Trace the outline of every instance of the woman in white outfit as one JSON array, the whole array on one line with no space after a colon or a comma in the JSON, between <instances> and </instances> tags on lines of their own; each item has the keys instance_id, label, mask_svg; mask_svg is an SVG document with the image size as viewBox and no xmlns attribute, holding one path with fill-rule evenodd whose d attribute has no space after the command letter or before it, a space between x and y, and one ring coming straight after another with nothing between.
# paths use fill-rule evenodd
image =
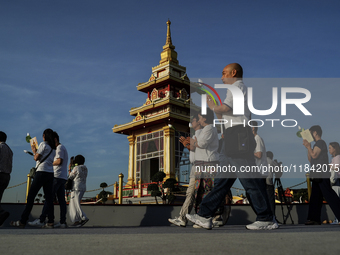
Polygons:
<instances>
[{"instance_id":1,"label":"woman in white outfit","mask_svg":"<svg viewBox=\"0 0 340 255\"><path fill-rule=\"evenodd\" d=\"M332 156L332 160L330 166L331 174L330 181L333 189L340 198L340 181L339 177L340 177L339 173L340 165L340 148L339 143L335 142L331 142L329 145L329 152ZM339 219L336 219L336 217L332 224L339 224Z\"/></svg>"},{"instance_id":2,"label":"woman in white outfit","mask_svg":"<svg viewBox=\"0 0 340 255\"><path fill-rule=\"evenodd\" d=\"M86 190L86 180L88 172L87 167L84 165L85 159L82 155L77 155L74 160L75 166L69 176L69 179L73 179L73 186L70 199L69 206L69 213L70 219L73 224L72 226L76 227L80 227L84 225L89 220L86 215L81 208L81 200Z\"/></svg>"}]
</instances>

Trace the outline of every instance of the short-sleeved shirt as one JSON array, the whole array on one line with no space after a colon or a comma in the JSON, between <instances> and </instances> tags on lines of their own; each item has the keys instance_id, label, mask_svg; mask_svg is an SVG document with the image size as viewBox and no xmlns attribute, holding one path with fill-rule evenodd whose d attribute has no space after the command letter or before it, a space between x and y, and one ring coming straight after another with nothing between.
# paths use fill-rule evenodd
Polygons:
<instances>
[{"instance_id":1,"label":"short-sleeved shirt","mask_svg":"<svg viewBox=\"0 0 340 255\"><path fill-rule=\"evenodd\" d=\"M9 146L6 143L2 142L0 144L0 172L3 173L10 174L12 171L13 153Z\"/></svg>"},{"instance_id":2,"label":"short-sleeved shirt","mask_svg":"<svg viewBox=\"0 0 340 255\"><path fill-rule=\"evenodd\" d=\"M340 166L340 155L336 155L336 156L332 158L332 160L330 164L332 167L331 176L330 178L332 186L340 186L340 174L339 170Z\"/></svg>"},{"instance_id":3,"label":"short-sleeved shirt","mask_svg":"<svg viewBox=\"0 0 340 255\"><path fill-rule=\"evenodd\" d=\"M268 171L268 175L266 179L266 184L268 185L272 185L273 183L274 172L276 172L275 169L278 165L275 161L268 157L267 158L268 166L271 166L273 170L274 171Z\"/></svg>"},{"instance_id":4,"label":"short-sleeved shirt","mask_svg":"<svg viewBox=\"0 0 340 255\"><path fill-rule=\"evenodd\" d=\"M232 86L238 87L242 92L243 96L242 100L244 100L244 115L234 115L233 110L233 102L234 97L230 90L227 90L226 98L225 99L223 103L224 104L230 108L231 110L221 116L226 120L228 121L225 125L226 129L232 126L239 125L245 123L246 126L247 124L250 119L250 112L248 107L247 98L247 88L244 84L242 80L239 80L232 84Z\"/></svg>"},{"instance_id":5,"label":"short-sleeved shirt","mask_svg":"<svg viewBox=\"0 0 340 255\"><path fill-rule=\"evenodd\" d=\"M268 164L266 153L266 150L264 142L262 138L258 135L255 136L256 146L254 152L254 153L261 152L262 152L262 157L260 158L255 157L255 161L257 166L267 166Z\"/></svg>"},{"instance_id":6,"label":"short-sleeved shirt","mask_svg":"<svg viewBox=\"0 0 340 255\"><path fill-rule=\"evenodd\" d=\"M40 171L53 173L53 162L55 155L55 150L53 150L51 154L39 165L41 159L42 161L50 152L52 150L48 143L44 141L45 142L41 142L36 153L40 154L41 156L40 160L36 161L37 172L38 171Z\"/></svg>"},{"instance_id":7,"label":"short-sleeved shirt","mask_svg":"<svg viewBox=\"0 0 340 255\"><path fill-rule=\"evenodd\" d=\"M62 158L62 164L57 166L53 166L54 170L54 177L67 180L68 170L68 154L66 149L64 145L60 144L59 144L56 149L56 154L54 160L54 161L60 158L61 160Z\"/></svg>"},{"instance_id":8,"label":"short-sleeved shirt","mask_svg":"<svg viewBox=\"0 0 340 255\"><path fill-rule=\"evenodd\" d=\"M333 157L330 164L333 168L333 169L338 174L336 175L340 177L340 171L339 173L340 165L340 155L335 155L337 156Z\"/></svg>"},{"instance_id":9,"label":"short-sleeved shirt","mask_svg":"<svg viewBox=\"0 0 340 255\"><path fill-rule=\"evenodd\" d=\"M329 171L323 172L322 170L326 168L327 165L328 167L328 154L327 145L324 141L320 139L314 144L313 149L316 147L320 148L321 151L319 155L316 159L311 158L311 163L310 161L311 169L314 169L315 172L312 172L312 177L317 178L328 178L330 177L330 173ZM321 172L316 172L319 171Z\"/></svg>"}]
</instances>

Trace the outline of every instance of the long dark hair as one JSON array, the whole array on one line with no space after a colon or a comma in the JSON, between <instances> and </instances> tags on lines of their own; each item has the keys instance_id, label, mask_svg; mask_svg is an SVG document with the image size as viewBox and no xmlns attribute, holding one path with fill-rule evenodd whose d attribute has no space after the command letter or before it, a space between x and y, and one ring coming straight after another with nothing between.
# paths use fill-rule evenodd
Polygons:
<instances>
[{"instance_id":1,"label":"long dark hair","mask_svg":"<svg viewBox=\"0 0 340 255\"><path fill-rule=\"evenodd\" d=\"M55 137L54 135L54 131L51 129L46 129L43 133L45 137L45 141L48 143L51 148L55 150L56 149L54 137Z\"/></svg>"},{"instance_id":2,"label":"long dark hair","mask_svg":"<svg viewBox=\"0 0 340 255\"><path fill-rule=\"evenodd\" d=\"M338 155L340 155L340 147L338 142L331 142L329 145L333 147L335 149L335 153L334 157Z\"/></svg>"},{"instance_id":3,"label":"long dark hair","mask_svg":"<svg viewBox=\"0 0 340 255\"><path fill-rule=\"evenodd\" d=\"M310 133L311 131L311 135L315 130L320 137L322 136L322 130L320 126L319 125L315 125L313 126L310 128L309 129Z\"/></svg>"}]
</instances>

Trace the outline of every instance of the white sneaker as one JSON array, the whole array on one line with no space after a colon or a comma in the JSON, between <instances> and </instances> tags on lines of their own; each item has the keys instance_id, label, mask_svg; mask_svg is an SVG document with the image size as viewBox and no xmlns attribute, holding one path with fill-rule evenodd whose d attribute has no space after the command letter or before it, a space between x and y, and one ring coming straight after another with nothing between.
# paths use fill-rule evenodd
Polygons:
<instances>
[{"instance_id":1,"label":"white sneaker","mask_svg":"<svg viewBox=\"0 0 340 255\"><path fill-rule=\"evenodd\" d=\"M247 225L246 226L247 229L252 230L270 230L279 228L277 222L271 221L255 221L254 223Z\"/></svg>"},{"instance_id":2,"label":"white sneaker","mask_svg":"<svg viewBox=\"0 0 340 255\"><path fill-rule=\"evenodd\" d=\"M223 222L219 220L213 220L212 223L212 227L215 228L221 227L223 226ZM202 228L202 227L196 224L195 225L194 223L193 228Z\"/></svg>"},{"instance_id":3,"label":"white sneaker","mask_svg":"<svg viewBox=\"0 0 340 255\"><path fill-rule=\"evenodd\" d=\"M59 222L55 224L54 223L54 228L67 228L68 227L66 223L66 222L62 224Z\"/></svg>"},{"instance_id":4,"label":"white sneaker","mask_svg":"<svg viewBox=\"0 0 340 255\"><path fill-rule=\"evenodd\" d=\"M331 223L329 224L335 225L339 225L339 221L336 219Z\"/></svg>"},{"instance_id":5,"label":"white sneaker","mask_svg":"<svg viewBox=\"0 0 340 255\"><path fill-rule=\"evenodd\" d=\"M188 214L186 214L186 218L195 224L201 226L201 227L206 229L211 230L213 226L212 221L212 217L208 218L202 217L197 214L192 215Z\"/></svg>"},{"instance_id":6,"label":"white sneaker","mask_svg":"<svg viewBox=\"0 0 340 255\"><path fill-rule=\"evenodd\" d=\"M176 217L174 218L176 219L173 219L169 218L168 221L173 224L177 226L184 227L186 227L187 222L186 221L182 221L182 220Z\"/></svg>"},{"instance_id":7,"label":"white sneaker","mask_svg":"<svg viewBox=\"0 0 340 255\"><path fill-rule=\"evenodd\" d=\"M217 227L221 227L225 224L222 223L224 222L220 220L216 220L212 221L212 223L214 228Z\"/></svg>"},{"instance_id":8,"label":"white sneaker","mask_svg":"<svg viewBox=\"0 0 340 255\"><path fill-rule=\"evenodd\" d=\"M28 222L28 225L35 227L43 227L45 224L45 222L40 222L40 219L37 219L31 222Z\"/></svg>"},{"instance_id":9,"label":"white sneaker","mask_svg":"<svg viewBox=\"0 0 340 255\"><path fill-rule=\"evenodd\" d=\"M218 216L215 216L212 220L213 227L218 227L223 226L223 224L221 215L216 215Z\"/></svg>"}]
</instances>

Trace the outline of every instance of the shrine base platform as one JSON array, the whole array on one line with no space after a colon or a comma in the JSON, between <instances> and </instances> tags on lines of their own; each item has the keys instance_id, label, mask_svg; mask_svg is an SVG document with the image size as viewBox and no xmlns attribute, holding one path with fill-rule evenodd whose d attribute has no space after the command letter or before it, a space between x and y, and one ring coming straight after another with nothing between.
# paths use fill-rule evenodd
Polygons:
<instances>
[{"instance_id":1,"label":"shrine base platform","mask_svg":"<svg viewBox=\"0 0 340 255\"><path fill-rule=\"evenodd\" d=\"M177 217L181 208L181 205L134 205L125 204L121 205L113 204L115 205L96 205L84 204L82 207L87 216L91 220L85 225L91 227L113 227L117 226L122 227L126 226L130 227L135 226L166 226L170 225L167 219ZM256 216L250 206L251 205L231 205L231 215L226 225L245 225L255 221L256 220ZM291 217L287 217L286 224L302 224L307 220L308 204L291 204ZM3 225L3 227L9 226L9 221L19 220L20 216L24 209L25 204L9 203L5 203L1 205L5 210L10 212L10 215ZM334 216L328 204L324 204L322 210L322 220L333 220ZM284 219L282 215L282 208L284 215L287 215L287 206L276 205L276 216L279 222L283 223ZM30 216L30 220L38 218L42 210L43 204L35 204ZM59 206L55 204L55 222L59 222Z\"/></svg>"}]
</instances>

